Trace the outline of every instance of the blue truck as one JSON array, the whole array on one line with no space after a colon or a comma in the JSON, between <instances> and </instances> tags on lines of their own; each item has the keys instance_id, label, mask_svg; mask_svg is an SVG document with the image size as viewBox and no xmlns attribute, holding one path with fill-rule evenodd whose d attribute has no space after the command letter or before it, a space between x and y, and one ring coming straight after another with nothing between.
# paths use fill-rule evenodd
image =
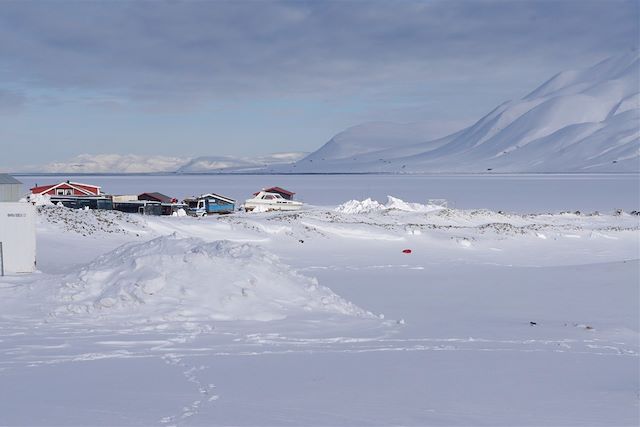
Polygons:
<instances>
[{"instance_id":1,"label":"blue truck","mask_svg":"<svg viewBox=\"0 0 640 427\"><path fill-rule=\"evenodd\" d=\"M188 215L199 217L207 216L209 214L227 214L235 211L235 200L227 197L212 193L208 193L197 197L183 200L188 207L187 212Z\"/></svg>"}]
</instances>

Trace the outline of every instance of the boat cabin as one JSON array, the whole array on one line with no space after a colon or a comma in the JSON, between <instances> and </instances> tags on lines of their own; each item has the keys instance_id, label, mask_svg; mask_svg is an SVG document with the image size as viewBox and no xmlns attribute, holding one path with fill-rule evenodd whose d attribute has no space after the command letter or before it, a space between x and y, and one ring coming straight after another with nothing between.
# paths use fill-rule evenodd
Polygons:
<instances>
[{"instance_id":1,"label":"boat cabin","mask_svg":"<svg viewBox=\"0 0 640 427\"><path fill-rule=\"evenodd\" d=\"M293 195L294 197L295 193L282 188L277 186L269 188L261 190L264 192L271 193L275 193L279 194L283 198L287 200L293 200ZM253 196L257 196L260 192L255 192L257 193L253 193Z\"/></svg>"}]
</instances>

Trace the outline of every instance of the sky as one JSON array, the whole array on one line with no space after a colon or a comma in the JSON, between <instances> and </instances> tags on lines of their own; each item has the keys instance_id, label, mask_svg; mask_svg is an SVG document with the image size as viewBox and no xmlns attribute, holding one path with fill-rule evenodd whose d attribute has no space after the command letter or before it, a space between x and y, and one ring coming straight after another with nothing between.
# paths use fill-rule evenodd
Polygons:
<instances>
[{"instance_id":1,"label":"sky","mask_svg":"<svg viewBox=\"0 0 640 427\"><path fill-rule=\"evenodd\" d=\"M368 121L430 122L436 137L472 123L504 101L522 97L559 71L588 66L610 56L639 50L640 1L603 1L470 1L111 1L101 2L0 0L0 166L10 170L17 165L61 161L83 153L108 153L189 157L212 155L253 156L276 152L315 150L344 128Z\"/></svg>"}]
</instances>

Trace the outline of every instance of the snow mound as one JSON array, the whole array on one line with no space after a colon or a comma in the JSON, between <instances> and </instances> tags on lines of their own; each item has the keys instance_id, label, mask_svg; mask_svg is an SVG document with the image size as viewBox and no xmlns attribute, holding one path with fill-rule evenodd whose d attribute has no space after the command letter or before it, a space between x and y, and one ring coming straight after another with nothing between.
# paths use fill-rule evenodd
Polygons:
<instances>
[{"instance_id":1,"label":"snow mound","mask_svg":"<svg viewBox=\"0 0 640 427\"><path fill-rule=\"evenodd\" d=\"M57 298L60 304L52 315L81 314L115 317L125 315L130 320L148 322L173 322L212 320L250 320L267 321L285 318L290 315L319 312L359 316L371 315L341 298L328 289L319 285L317 280L300 275L279 261L277 257L254 245L233 243L226 241L207 242L193 238L178 238L172 235L160 237L143 243L127 244L98 258L77 272L67 276Z\"/></svg>"},{"instance_id":2,"label":"snow mound","mask_svg":"<svg viewBox=\"0 0 640 427\"><path fill-rule=\"evenodd\" d=\"M25 200L32 203L36 206L53 206L55 205L51 202L51 198L49 195L43 194L29 194Z\"/></svg>"},{"instance_id":3,"label":"snow mound","mask_svg":"<svg viewBox=\"0 0 640 427\"><path fill-rule=\"evenodd\" d=\"M351 200L344 203L338 206L335 210L337 212L349 214L354 214L367 213L375 211L380 211L385 209L385 206L374 200L368 198L361 201L355 200Z\"/></svg>"},{"instance_id":4,"label":"snow mound","mask_svg":"<svg viewBox=\"0 0 640 427\"><path fill-rule=\"evenodd\" d=\"M52 205L41 205L37 207L38 217L38 224L40 229L47 229L56 232L66 232L75 233L84 236L88 236L103 237L108 234L114 235L121 234L139 234L145 228L144 219L141 215L130 214L117 211L93 209L88 210L82 209L73 209L51 204Z\"/></svg>"},{"instance_id":5,"label":"snow mound","mask_svg":"<svg viewBox=\"0 0 640 427\"><path fill-rule=\"evenodd\" d=\"M444 209L442 206L435 205L406 202L398 198L391 196L387 196L388 200L386 204L384 205L370 198L361 201L355 200L351 200L340 205L335 210L336 212L348 214L358 214L394 210L406 212L423 213L432 212Z\"/></svg>"},{"instance_id":6,"label":"snow mound","mask_svg":"<svg viewBox=\"0 0 640 427\"><path fill-rule=\"evenodd\" d=\"M386 209L391 210L393 209L408 212L413 212L424 213L438 211L444 209L444 207L436 205L415 203L406 202L400 199L391 196L387 196L388 200L387 204L385 205Z\"/></svg>"}]
</instances>

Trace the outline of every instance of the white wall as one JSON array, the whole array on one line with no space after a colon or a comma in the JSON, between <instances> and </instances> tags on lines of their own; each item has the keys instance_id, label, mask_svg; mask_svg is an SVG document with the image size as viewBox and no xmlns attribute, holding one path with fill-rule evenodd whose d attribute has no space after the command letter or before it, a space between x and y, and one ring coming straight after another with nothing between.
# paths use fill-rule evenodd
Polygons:
<instances>
[{"instance_id":1,"label":"white wall","mask_svg":"<svg viewBox=\"0 0 640 427\"><path fill-rule=\"evenodd\" d=\"M134 201L138 201L138 195L116 195L112 196L112 201L115 202L123 202Z\"/></svg>"},{"instance_id":2,"label":"white wall","mask_svg":"<svg viewBox=\"0 0 640 427\"><path fill-rule=\"evenodd\" d=\"M3 258L5 274L18 273L26 273L35 271L36 251L36 242L35 219L36 211L34 206L29 203L0 203L0 240L3 244Z\"/></svg>"},{"instance_id":3,"label":"white wall","mask_svg":"<svg viewBox=\"0 0 640 427\"><path fill-rule=\"evenodd\" d=\"M0 202L17 202L23 194L22 184L0 184Z\"/></svg>"}]
</instances>

